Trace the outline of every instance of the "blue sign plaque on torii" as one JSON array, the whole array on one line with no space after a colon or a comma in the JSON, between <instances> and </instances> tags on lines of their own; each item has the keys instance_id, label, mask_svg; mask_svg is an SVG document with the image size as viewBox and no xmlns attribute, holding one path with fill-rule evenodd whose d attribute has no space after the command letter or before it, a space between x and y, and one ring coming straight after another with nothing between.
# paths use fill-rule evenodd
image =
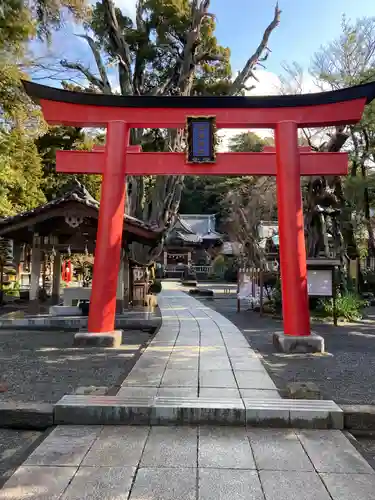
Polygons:
<instances>
[{"instance_id":1,"label":"blue sign plaque on torii","mask_svg":"<svg viewBox=\"0 0 375 500\"><path fill-rule=\"evenodd\" d=\"M214 163L216 159L216 153L215 149L216 143L216 120L215 116L204 117L187 117L187 163Z\"/></svg>"}]
</instances>

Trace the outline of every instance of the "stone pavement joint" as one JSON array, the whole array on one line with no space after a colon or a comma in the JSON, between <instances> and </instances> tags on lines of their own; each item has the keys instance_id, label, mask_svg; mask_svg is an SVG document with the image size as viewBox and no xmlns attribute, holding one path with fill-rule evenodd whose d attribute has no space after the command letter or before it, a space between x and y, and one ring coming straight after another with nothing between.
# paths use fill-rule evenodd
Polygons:
<instances>
[{"instance_id":1,"label":"stone pavement joint","mask_svg":"<svg viewBox=\"0 0 375 500\"><path fill-rule=\"evenodd\" d=\"M214 423L218 424L312 428L343 428L343 412L333 401L304 401L302 406L298 400L283 400L257 353L250 347L240 330L222 315L206 307L192 297L183 292L174 290L161 292L159 301L162 318L162 326L122 384L117 396L105 397L69 395L62 398L55 406L55 424L132 424L149 425Z\"/></svg>"},{"instance_id":2,"label":"stone pavement joint","mask_svg":"<svg viewBox=\"0 0 375 500\"><path fill-rule=\"evenodd\" d=\"M336 430L248 429L244 427L192 426L174 427L124 426L58 426L43 442L5 484L0 491L0 500L44 500L49 499L74 500L138 500L142 499L155 500L283 500L297 499L310 500L372 500L375 487L375 472L341 431Z\"/></svg>"},{"instance_id":3,"label":"stone pavement joint","mask_svg":"<svg viewBox=\"0 0 375 500\"><path fill-rule=\"evenodd\" d=\"M106 425L58 425L0 490L0 500L104 500L245 500L354 500L373 500L375 487L375 472L341 431L303 428L287 429L257 428L266 425L305 427L314 425L342 427L342 411L331 401L286 400L281 398L258 357L234 325L218 314L201 306L188 295L162 293L163 325L126 380L117 396L65 396L55 407L55 419L95 424L105 420ZM138 424L112 426L110 422ZM191 425L161 425L187 423Z\"/></svg>"}]
</instances>

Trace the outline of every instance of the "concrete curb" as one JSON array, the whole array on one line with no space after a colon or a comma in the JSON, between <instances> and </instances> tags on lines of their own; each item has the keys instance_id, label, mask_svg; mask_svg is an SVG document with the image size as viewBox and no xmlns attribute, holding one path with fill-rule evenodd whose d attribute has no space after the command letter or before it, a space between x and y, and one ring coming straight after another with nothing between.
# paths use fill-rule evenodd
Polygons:
<instances>
[{"instance_id":1,"label":"concrete curb","mask_svg":"<svg viewBox=\"0 0 375 500\"><path fill-rule=\"evenodd\" d=\"M339 405L344 413L344 428L349 431L354 433L359 432L364 433L375 432L375 405Z\"/></svg>"},{"instance_id":2,"label":"concrete curb","mask_svg":"<svg viewBox=\"0 0 375 500\"><path fill-rule=\"evenodd\" d=\"M0 402L0 427L5 428L28 430L44 430L60 423L56 417L56 405L43 403L33 403L13 402ZM339 405L343 413L343 429L352 434L358 436L367 436L371 438L375 438L375 405ZM227 422L223 422L223 416L218 413L214 409L216 405L212 405L209 411L216 414L213 421L209 418L210 424L216 421L230 425L238 425L238 417L233 419L233 415L229 417L230 411L224 419ZM168 413L175 413L177 404L173 403L167 410ZM110 393L105 396L100 397L101 400L108 397L108 404L114 395ZM277 414L271 415L270 408L263 408L267 411L271 421ZM310 427L306 421L299 422L297 426L305 427ZM241 408L243 415L239 419L242 426L245 419L245 413ZM265 427L273 427L272 422L269 422ZM161 412L162 415L167 408L163 404L164 408ZM248 405L254 408L255 401ZM221 408L223 413L230 408ZM291 421L286 426L293 426L293 422ZM256 425L263 426L260 420ZM179 402L180 408L185 406ZM278 401L286 401L284 398ZM300 399L300 405L304 406ZM184 420L181 413L181 420ZM297 400L287 400L295 402ZM278 411L274 406L274 411ZM73 417L70 412L69 417ZM165 419L168 421L170 416ZM249 421L246 423L251 425ZM279 411L282 411L281 406Z\"/></svg>"},{"instance_id":3,"label":"concrete curb","mask_svg":"<svg viewBox=\"0 0 375 500\"><path fill-rule=\"evenodd\" d=\"M54 425L54 405L50 404L38 403L0 402L0 427L5 428L28 430L44 430L53 425Z\"/></svg>"}]
</instances>

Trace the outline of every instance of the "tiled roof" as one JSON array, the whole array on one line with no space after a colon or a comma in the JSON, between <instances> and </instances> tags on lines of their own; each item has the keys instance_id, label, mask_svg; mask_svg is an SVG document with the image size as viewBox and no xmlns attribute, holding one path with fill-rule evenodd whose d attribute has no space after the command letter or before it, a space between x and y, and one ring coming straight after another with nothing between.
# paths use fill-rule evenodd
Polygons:
<instances>
[{"instance_id":1,"label":"tiled roof","mask_svg":"<svg viewBox=\"0 0 375 500\"><path fill-rule=\"evenodd\" d=\"M10 225L21 222L31 217L37 216L62 204L73 201L92 208L99 210L100 204L97 200L95 200L87 190L84 185L75 180L72 187L62 194L61 196L56 198L45 204L28 211L18 214L0 219L0 235L3 228L7 227ZM152 226L134 217L125 214L124 219L128 224L150 231L155 232L161 231L156 226Z\"/></svg>"},{"instance_id":2,"label":"tiled roof","mask_svg":"<svg viewBox=\"0 0 375 500\"><path fill-rule=\"evenodd\" d=\"M215 215L196 214L180 214L177 219L176 226L180 226L188 235L183 233L182 231L176 231L176 235L185 241L199 243L205 240L217 240L222 238L222 235L215 231ZM191 238L194 234L195 238Z\"/></svg>"}]
</instances>

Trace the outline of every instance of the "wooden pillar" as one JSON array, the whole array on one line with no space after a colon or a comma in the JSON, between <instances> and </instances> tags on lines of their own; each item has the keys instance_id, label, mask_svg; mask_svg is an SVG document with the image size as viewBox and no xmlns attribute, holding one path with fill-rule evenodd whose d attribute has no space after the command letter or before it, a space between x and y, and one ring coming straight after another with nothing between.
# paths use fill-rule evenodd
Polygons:
<instances>
[{"instance_id":1,"label":"wooden pillar","mask_svg":"<svg viewBox=\"0 0 375 500\"><path fill-rule=\"evenodd\" d=\"M123 311L124 305L124 250L121 250L121 254L120 261L118 276L116 294L116 313L120 313Z\"/></svg>"},{"instance_id":2,"label":"wooden pillar","mask_svg":"<svg viewBox=\"0 0 375 500\"><path fill-rule=\"evenodd\" d=\"M31 258L31 269L30 292L30 301L38 300L38 296L39 282L41 266L41 251L40 247L36 247L35 244L32 249Z\"/></svg>"},{"instance_id":3,"label":"wooden pillar","mask_svg":"<svg viewBox=\"0 0 375 500\"><path fill-rule=\"evenodd\" d=\"M128 309L129 308L130 296L130 271L129 260L127 255L125 252L124 256L123 265L124 274L123 272L124 292L124 309Z\"/></svg>"},{"instance_id":4,"label":"wooden pillar","mask_svg":"<svg viewBox=\"0 0 375 500\"><path fill-rule=\"evenodd\" d=\"M300 155L298 147L297 123L284 121L277 124L275 132L277 168L277 191L280 251L280 261L284 331L285 335L296 336L310 336L310 327L309 308L307 288L307 273L302 198L300 182Z\"/></svg>"},{"instance_id":5,"label":"wooden pillar","mask_svg":"<svg viewBox=\"0 0 375 500\"><path fill-rule=\"evenodd\" d=\"M13 255L16 272L16 280L20 280L20 269L21 261L22 249L22 245L14 242L13 245Z\"/></svg>"},{"instance_id":6,"label":"wooden pillar","mask_svg":"<svg viewBox=\"0 0 375 500\"><path fill-rule=\"evenodd\" d=\"M126 154L129 138L129 125L124 122L117 121L108 123L107 130L106 159L104 171L102 175L101 198L96 243L94 266L92 289L87 330L91 333L108 333L114 331L115 323L117 282L119 267L124 219L125 199L125 171Z\"/></svg>"},{"instance_id":7,"label":"wooden pillar","mask_svg":"<svg viewBox=\"0 0 375 500\"><path fill-rule=\"evenodd\" d=\"M54 257L53 264L53 268L52 291L52 300L53 304L58 304L60 300L60 296L61 274L61 260L62 262L61 253L57 251L55 256Z\"/></svg>"}]
</instances>

